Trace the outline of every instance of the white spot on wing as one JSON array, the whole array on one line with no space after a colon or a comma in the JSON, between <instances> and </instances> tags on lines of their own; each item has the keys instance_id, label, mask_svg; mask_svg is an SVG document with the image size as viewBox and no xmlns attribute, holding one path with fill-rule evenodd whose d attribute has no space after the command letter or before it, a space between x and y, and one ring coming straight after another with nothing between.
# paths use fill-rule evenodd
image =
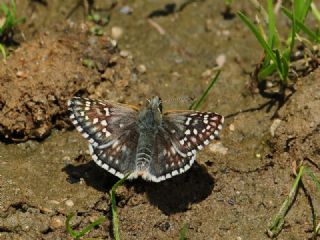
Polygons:
<instances>
[{"instance_id":1,"label":"white spot on wing","mask_svg":"<svg viewBox=\"0 0 320 240\"><path fill-rule=\"evenodd\" d=\"M189 117L188 116L186 123L184 123L188 126L189 125L191 120L193 119Z\"/></svg>"},{"instance_id":2,"label":"white spot on wing","mask_svg":"<svg viewBox=\"0 0 320 240\"><path fill-rule=\"evenodd\" d=\"M110 116L109 108L104 108L105 112L106 117L107 116Z\"/></svg>"},{"instance_id":3,"label":"white spot on wing","mask_svg":"<svg viewBox=\"0 0 320 240\"><path fill-rule=\"evenodd\" d=\"M103 164L101 167L106 170L109 170L109 166L107 164Z\"/></svg>"},{"instance_id":4,"label":"white spot on wing","mask_svg":"<svg viewBox=\"0 0 320 240\"><path fill-rule=\"evenodd\" d=\"M106 131L105 134L107 138L111 136L111 133L108 131Z\"/></svg>"},{"instance_id":5,"label":"white spot on wing","mask_svg":"<svg viewBox=\"0 0 320 240\"><path fill-rule=\"evenodd\" d=\"M82 130L84 129L80 126L77 126L76 129L80 132L84 131Z\"/></svg>"},{"instance_id":6,"label":"white spot on wing","mask_svg":"<svg viewBox=\"0 0 320 240\"><path fill-rule=\"evenodd\" d=\"M85 138L88 138L89 136L89 134L85 132L81 135Z\"/></svg>"},{"instance_id":7,"label":"white spot on wing","mask_svg":"<svg viewBox=\"0 0 320 240\"><path fill-rule=\"evenodd\" d=\"M106 120L102 120L101 123L102 126L107 126L107 121Z\"/></svg>"},{"instance_id":8,"label":"white spot on wing","mask_svg":"<svg viewBox=\"0 0 320 240\"><path fill-rule=\"evenodd\" d=\"M165 177L166 179L170 179L172 177L170 173L167 173Z\"/></svg>"},{"instance_id":9,"label":"white spot on wing","mask_svg":"<svg viewBox=\"0 0 320 240\"><path fill-rule=\"evenodd\" d=\"M179 174L177 170L175 170L172 172L172 176L175 176Z\"/></svg>"}]
</instances>

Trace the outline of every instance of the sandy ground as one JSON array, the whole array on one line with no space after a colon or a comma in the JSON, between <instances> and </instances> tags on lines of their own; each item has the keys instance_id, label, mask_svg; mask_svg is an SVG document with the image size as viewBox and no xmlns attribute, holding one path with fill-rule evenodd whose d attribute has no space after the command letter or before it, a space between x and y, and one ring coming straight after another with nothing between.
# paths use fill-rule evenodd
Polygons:
<instances>
[{"instance_id":1,"label":"sandy ground","mask_svg":"<svg viewBox=\"0 0 320 240\"><path fill-rule=\"evenodd\" d=\"M144 104L146 98L159 94L164 101L164 109L187 109L191 102L201 94L208 84L217 66L223 63L221 76L200 110L218 112L227 117L220 141L226 152L217 152L215 143L208 146L198 156L197 162L187 173L158 184L138 180L126 183L118 189L117 198L122 239L178 239L180 230L186 222L188 226L187 239L268 239L265 232L272 217L276 214L289 192L294 179L293 164L304 161L319 177L320 133L320 74L318 70L296 80L294 91L280 109L268 99L253 93L250 88L250 74L263 55L253 36L237 16L225 18L223 1L199 1L188 5L176 12L168 12L169 1L150 1L120 2L113 8L97 0L96 7L111 15L110 22L105 28L105 36L94 36L88 32L93 23L85 23L81 6L74 11L66 21L67 16L75 5L74 1L61 1L55 0L46 5L32 1L17 1L18 12L29 17L22 27L25 38L0 70L0 190L0 239L72 239L67 235L64 224L67 214L73 212L77 214L72 223L78 230L102 215L107 216L107 220L86 236L112 240L109 190L117 179L93 163L87 149L87 142L72 127L67 117L66 101L74 95L118 101L138 105ZM284 228L277 239L309 239L312 235L312 223L314 214L320 215L320 195L311 179L304 176L303 181L306 190L300 189L295 202L288 214ZM253 16L253 8L247 3L234 3L232 12L241 11ZM116 44L110 39L120 27L123 31ZM120 13L125 5L133 9L131 14ZM286 28L286 21L281 20L278 26ZM314 217L316 222L320 221L319 217ZM176 10L180 2L176 0Z\"/></svg>"}]
</instances>

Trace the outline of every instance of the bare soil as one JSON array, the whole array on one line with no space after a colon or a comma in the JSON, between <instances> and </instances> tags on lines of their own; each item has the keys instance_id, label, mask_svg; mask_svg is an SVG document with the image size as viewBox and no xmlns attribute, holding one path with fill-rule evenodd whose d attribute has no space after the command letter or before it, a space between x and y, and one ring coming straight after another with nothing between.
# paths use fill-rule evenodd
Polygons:
<instances>
[{"instance_id":1,"label":"bare soil","mask_svg":"<svg viewBox=\"0 0 320 240\"><path fill-rule=\"evenodd\" d=\"M67 116L66 101L74 95L117 101L140 105L150 96L161 95L165 109L187 109L192 100L200 96L210 81L218 64L225 59L220 77L201 109L218 112L227 117L221 136L222 151L216 151L217 143L210 145L198 155L197 162L187 173L158 184L138 180L126 183L118 189L117 196L121 239L178 239L183 224L188 223L187 239L267 239L266 229L288 194L294 179L294 165L303 162L320 178L320 71L316 70L305 77L297 79L292 93L280 108L277 103L252 92L249 87L251 79L250 74L262 56L262 52L252 34L235 15L226 15L223 1L197 1L180 8L181 1L177 1L173 12L165 5L171 1L119 1L115 7L101 1L96 1L95 6L104 14L110 14L110 23L104 27L105 36L96 36L89 32L93 25L84 18L85 9L81 6L75 9L76 1L48 1L47 6L38 1L22 1L17 1L18 14L29 16L21 28L24 38L18 48L12 51L7 61L0 69L0 193L0 239L71 239L66 232L65 225L66 216L71 212L77 213L72 222L75 229L79 230L102 215L106 216L107 220L85 236L98 239L112 239L112 232L109 190L118 179L94 164L87 150L87 142L71 126ZM277 239L309 239L312 235L313 221L320 222L320 193L307 175L287 216L284 228ZM232 4L232 14L240 10L254 17L255 11L249 3L243 1ZM115 43L112 39L115 27L120 27L124 32ZM123 14L121 10L126 5L132 9L132 14ZM287 29L287 22L283 19L278 23L281 28Z\"/></svg>"}]
</instances>

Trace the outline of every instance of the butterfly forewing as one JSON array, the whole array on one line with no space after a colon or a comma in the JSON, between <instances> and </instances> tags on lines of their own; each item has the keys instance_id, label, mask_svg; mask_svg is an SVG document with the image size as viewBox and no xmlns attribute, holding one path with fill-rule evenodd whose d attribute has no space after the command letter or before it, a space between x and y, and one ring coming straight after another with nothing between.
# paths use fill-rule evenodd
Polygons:
<instances>
[{"instance_id":1,"label":"butterfly forewing","mask_svg":"<svg viewBox=\"0 0 320 240\"><path fill-rule=\"evenodd\" d=\"M70 117L77 130L90 142L89 146L90 152L95 162L102 167L118 177L123 177L123 173L129 172L129 171L134 169L131 159L135 154L137 142L138 134L136 131L136 126L138 114L138 110L126 105L119 104L83 98L75 97L68 102L68 106L71 113Z\"/></svg>"}]
</instances>

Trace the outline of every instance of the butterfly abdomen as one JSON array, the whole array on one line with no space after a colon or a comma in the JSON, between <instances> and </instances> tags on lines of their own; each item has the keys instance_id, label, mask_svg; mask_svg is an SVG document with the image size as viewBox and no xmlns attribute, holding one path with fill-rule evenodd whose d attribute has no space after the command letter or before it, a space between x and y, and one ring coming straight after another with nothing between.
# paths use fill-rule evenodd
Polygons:
<instances>
[{"instance_id":1,"label":"butterfly abdomen","mask_svg":"<svg viewBox=\"0 0 320 240\"><path fill-rule=\"evenodd\" d=\"M146 171L149 167L153 157L154 151L155 138L155 134L151 132L147 131L145 131L140 133L137 147L136 160L136 169L138 172L141 171Z\"/></svg>"}]
</instances>

